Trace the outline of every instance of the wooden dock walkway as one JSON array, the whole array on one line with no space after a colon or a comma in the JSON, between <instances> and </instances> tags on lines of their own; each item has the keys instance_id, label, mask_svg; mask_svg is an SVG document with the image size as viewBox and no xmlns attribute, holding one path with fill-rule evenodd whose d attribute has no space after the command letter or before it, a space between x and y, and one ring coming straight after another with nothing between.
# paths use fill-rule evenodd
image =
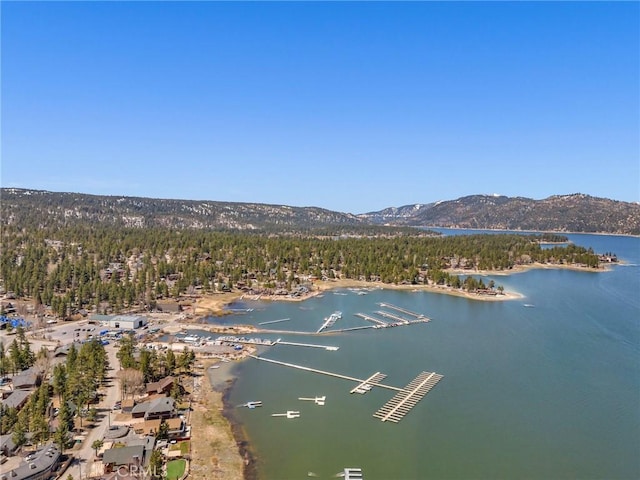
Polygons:
<instances>
[{"instance_id":1,"label":"wooden dock walkway","mask_svg":"<svg viewBox=\"0 0 640 480\"><path fill-rule=\"evenodd\" d=\"M322 335L323 335L331 333L338 333L352 331L366 329L376 328L376 326L374 325L367 325L363 326L353 327L346 328L329 330L325 330L319 333L320 334L315 333L313 334Z\"/></svg>"},{"instance_id":2,"label":"wooden dock walkway","mask_svg":"<svg viewBox=\"0 0 640 480\"><path fill-rule=\"evenodd\" d=\"M297 346L304 347L317 348L321 348L330 351L336 351L340 348L335 346L322 345L302 343L297 342L293 342L283 341L279 339L274 343L281 345Z\"/></svg>"},{"instance_id":3,"label":"wooden dock walkway","mask_svg":"<svg viewBox=\"0 0 640 480\"><path fill-rule=\"evenodd\" d=\"M384 422L389 421L397 423L438 383L443 376L434 372L423 372L407 385L403 391L397 394L374 414L373 416L380 419Z\"/></svg>"},{"instance_id":4,"label":"wooden dock walkway","mask_svg":"<svg viewBox=\"0 0 640 480\"><path fill-rule=\"evenodd\" d=\"M386 322L372 316L362 313L355 313L354 315L365 320L372 322L379 325L386 325Z\"/></svg>"},{"instance_id":5,"label":"wooden dock walkway","mask_svg":"<svg viewBox=\"0 0 640 480\"><path fill-rule=\"evenodd\" d=\"M377 305L379 305L384 308L384 307L389 308L408 315L418 318L426 318L424 314L417 313L389 303L382 302Z\"/></svg>"},{"instance_id":6,"label":"wooden dock walkway","mask_svg":"<svg viewBox=\"0 0 640 480\"><path fill-rule=\"evenodd\" d=\"M378 387L396 391L396 395L372 415L384 422L388 421L398 423L444 376L433 372L422 372L404 388L400 388L379 383L387 376L378 371L365 380L344 375L266 358L253 355L248 355L252 358L263 361L342 379L359 383L350 393L366 394L373 387Z\"/></svg>"},{"instance_id":7,"label":"wooden dock walkway","mask_svg":"<svg viewBox=\"0 0 640 480\"><path fill-rule=\"evenodd\" d=\"M289 318L284 318L282 319L273 320L269 321L266 321L258 323L258 325L264 325L278 323L288 321L291 319Z\"/></svg>"},{"instance_id":8,"label":"wooden dock walkway","mask_svg":"<svg viewBox=\"0 0 640 480\"><path fill-rule=\"evenodd\" d=\"M372 381L368 381L349 376L303 366L275 360L253 355L248 355L254 359L298 369L343 379L359 383L366 383L372 386L375 386L399 392L403 392L402 388L391 386Z\"/></svg>"},{"instance_id":9,"label":"wooden dock walkway","mask_svg":"<svg viewBox=\"0 0 640 480\"><path fill-rule=\"evenodd\" d=\"M387 312L381 310L374 312L382 316L403 324L407 324L410 322L406 318Z\"/></svg>"}]
</instances>

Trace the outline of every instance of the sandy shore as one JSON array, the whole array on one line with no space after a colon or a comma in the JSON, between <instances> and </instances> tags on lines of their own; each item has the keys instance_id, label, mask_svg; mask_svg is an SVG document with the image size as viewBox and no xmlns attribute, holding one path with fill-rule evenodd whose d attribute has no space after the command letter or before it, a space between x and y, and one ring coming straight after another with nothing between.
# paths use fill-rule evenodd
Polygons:
<instances>
[{"instance_id":1,"label":"sandy shore","mask_svg":"<svg viewBox=\"0 0 640 480\"><path fill-rule=\"evenodd\" d=\"M225 408L223 398L225 392L214 389L207 374L208 368L215 362L209 361L204 361L204 373L199 379L199 389L194 394L193 410L191 414L192 432L191 445L192 445L190 469L189 474L190 478L201 480L239 480L252 478L246 467L242 445L238 441L239 434L234 431L234 424L222 413Z\"/></svg>"}]
</instances>

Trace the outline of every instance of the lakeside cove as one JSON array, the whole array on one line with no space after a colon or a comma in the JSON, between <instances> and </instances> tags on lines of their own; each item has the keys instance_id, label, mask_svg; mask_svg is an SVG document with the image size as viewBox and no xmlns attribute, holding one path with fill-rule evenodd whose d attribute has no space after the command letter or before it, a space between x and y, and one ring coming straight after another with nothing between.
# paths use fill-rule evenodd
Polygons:
<instances>
[{"instance_id":1,"label":"lakeside cove","mask_svg":"<svg viewBox=\"0 0 640 480\"><path fill-rule=\"evenodd\" d=\"M238 313L229 310L228 306L239 300L247 299L266 302L275 301L300 302L319 295L331 290L342 289L359 289L363 291L374 289L384 289L418 291L424 291L460 297L478 301L504 301L521 299L524 295L515 291L507 291L490 293L484 292L470 292L444 285L422 284L397 284L342 278L313 281L313 290L297 296L283 295L248 294L242 291L235 291L203 295L194 302L193 309L193 316L196 322L198 318L209 316L217 316ZM611 263L601 262L597 269L575 264L549 264L535 263L527 265L520 265L508 270L474 270L452 269L447 272L458 275L485 277L490 276L498 276L502 277L518 274L537 269L553 270L562 269L593 273L600 273L610 271Z\"/></svg>"},{"instance_id":2,"label":"lakeside cove","mask_svg":"<svg viewBox=\"0 0 640 480\"><path fill-rule=\"evenodd\" d=\"M525 332L552 318L562 323L562 313L550 312L548 303L557 296L570 303L598 286L637 266L635 261L622 260L615 265L601 264L597 269L578 265L532 264L504 271L468 270L449 270L455 274L505 281L505 288L470 292L441 285L393 284L344 279L315 280L307 291L293 295L269 295L235 291L191 297L180 313L143 313L151 323L136 333L147 347L179 352L185 347L193 350L201 364L198 395L194 396L193 448L190 475L194 478L295 478L303 465L274 466L274 451L270 451L262 433L271 431L284 445L291 441L289 434L247 409L237 410L237 405L259 401L269 418L289 408L301 409L301 418L295 421L316 434L325 421L340 430L342 421L353 431L361 430L375 436L377 431L364 420L376 411L380 420L399 419L407 413L409 419L397 428L399 432L409 431L414 423L433 422L432 414L446 408L439 402L457 388L466 388L471 396L477 395L476 386L459 365L478 361L467 351L473 351L481 357L496 348L491 335L503 341L510 339L525 320ZM311 439L307 454L296 453L309 463L309 471L327 473L310 452L321 451L323 455L342 461L330 470L363 464L367 479L383 478L390 473L368 455L345 458ZM328 381L337 374L327 372L340 372L343 377L363 382L353 390L364 396L356 408L343 399L345 391ZM304 406L287 404L286 392L293 398L326 398L330 420L307 411ZM389 375L401 395L395 400L381 397L371 386L380 387L379 379ZM42 333L60 330L59 340L70 339L76 321L47 326ZM442 384L418 406L424 392L446 375ZM328 379L298 377L305 372L322 373ZM318 341L292 341L299 335L317 336ZM279 371L277 366L293 366L303 372ZM449 344L460 359L451 358L452 353L441 349ZM539 331L554 332L557 326L548 324ZM479 343L460 345L468 335ZM546 348L549 340L544 336L535 340ZM606 300L601 299L588 313L587 318ZM270 392L268 385L277 385L279 392ZM521 348L525 353L531 346L523 341ZM399 436L393 443L404 444L403 436ZM541 297L536 291L551 288ZM581 275L585 273L608 273L604 275ZM290 444L293 453L299 447ZM493 370L502 368L498 361Z\"/></svg>"},{"instance_id":3,"label":"lakeside cove","mask_svg":"<svg viewBox=\"0 0 640 480\"><path fill-rule=\"evenodd\" d=\"M261 295L257 297L238 292L228 292L199 299L194 305L194 318L187 322L180 322L180 327L186 331L201 330L208 330L219 333L235 330L241 333L292 333L287 330L272 330L258 326L235 324L216 325L214 317L227 317L231 315L243 318L242 309L229 311L228 307L236 302L251 301L252 305L264 302L265 305L292 302L303 302L315 298L319 299L333 291L345 290L356 295L366 295L375 291L396 291L408 293L428 292L483 302L499 302L523 299L526 295L507 289L504 294L492 296L482 295L455 290L449 287L427 285L393 285L344 279L335 280L320 281L313 283L316 289L303 296L297 297L269 296ZM246 480L265 478L258 475L255 463L259 455L253 449L250 437L243 426L243 422L233 407L233 402L230 398L233 383L228 383L224 391L224 397L227 402L224 409L226 418L235 436L235 442L240 448L240 454L244 467ZM513 269L509 271L473 271L455 272L466 275L505 276L536 270L562 270L589 273L602 273L610 271L610 266L602 264L600 269L587 268L575 265L546 265L538 264ZM259 322L267 324L291 320L288 318ZM246 351L243 361L254 356L253 352ZM214 323L201 323L204 317L210 318ZM315 332L296 332L313 336ZM223 365L230 372L234 366ZM216 374L220 371L216 369L211 371ZM533 306L528 303L523 306Z\"/></svg>"}]
</instances>

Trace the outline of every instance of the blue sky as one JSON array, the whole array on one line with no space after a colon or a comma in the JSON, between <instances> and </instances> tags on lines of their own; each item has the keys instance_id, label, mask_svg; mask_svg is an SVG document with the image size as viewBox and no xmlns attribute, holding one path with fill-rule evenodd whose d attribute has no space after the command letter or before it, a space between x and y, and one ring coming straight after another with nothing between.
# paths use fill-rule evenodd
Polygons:
<instances>
[{"instance_id":1,"label":"blue sky","mask_svg":"<svg viewBox=\"0 0 640 480\"><path fill-rule=\"evenodd\" d=\"M636 2L489 2L328 2L1 2L2 186L101 194L249 202L321 207L355 213L484 193L537 198L578 192L625 201L640 201L640 5Z\"/></svg>"}]
</instances>

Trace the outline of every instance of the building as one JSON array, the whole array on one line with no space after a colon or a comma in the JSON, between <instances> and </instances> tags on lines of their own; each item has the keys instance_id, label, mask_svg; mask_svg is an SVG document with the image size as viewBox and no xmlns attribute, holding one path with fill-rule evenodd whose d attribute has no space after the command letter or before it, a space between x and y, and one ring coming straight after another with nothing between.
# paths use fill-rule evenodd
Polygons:
<instances>
[{"instance_id":1,"label":"building","mask_svg":"<svg viewBox=\"0 0 640 480\"><path fill-rule=\"evenodd\" d=\"M166 394L170 393L174 383L175 379L173 376L168 376L156 382L151 382L147 384L146 391L148 395L157 394Z\"/></svg>"},{"instance_id":2,"label":"building","mask_svg":"<svg viewBox=\"0 0 640 480\"><path fill-rule=\"evenodd\" d=\"M168 397L162 397L146 402L137 405L131 410L132 418L144 418L145 420L162 419L168 419L176 416L176 412L175 399Z\"/></svg>"},{"instance_id":3,"label":"building","mask_svg":"<svg viewBox=\"0 0 640 480\"><path fill-rule=\"evenodd\" d=\"M14 469L7 472L3 472L0 476L0 480L45 480L54 476L53 472L56 468L60 459L61 453L57 446L52 443L40 449L26 457L24 462Z\"/></svg>"},{"instance_id":4,"label":"building","mask_svg":"<svg viewBox=\"0 0 640 480\"><path fill-rule=\"evenodd\" d=\"M32 367L23 371L16 375L12 378L12 382L14 390L20 389L23 390L28 390L33 389L40 385L41 378L38 372Z\"/></svg>"},{"instance_id":5,"label":"building","mask_svg":"<svg viewBox=\"0 0 640 480\"><path fill-rule=\"evenodd\" d=\"M28 399L33 392L25 390L15 390L8 395L6 399L2 400L0 403L6 408L14 408L19 411L26 403Z\"/></svg>"},{"instance_id":6,"label":"building","mask_svg":"<svg viewBox=\"0 0 640 480\"><path fill-rule=\"evenodd\" d=\"M11 456L15 454L17 447L13 441L11 433L3 435L0 435L0 455Z\"/></svg>"},{"instance_id":7,"label":"building","mask_svg":"<svg viewBox=\"0 0 640 480\"><path fill-rule=\"evenodd\" d=\"M116 448L112 448L105 451L103 457L104 473L107 474L113 472L127 471L131 470L134 472L141 472L147 459L145 457L145 447L142 445L135 445Z\"/></svg>"},{"instance_id":8,"label":"building","mask_svg":"<svg viewBox=\"0 0 640 480\"><path fill-rule=\"evenodd\" d=\"M126 330L133 330L141 328L147 324L148 322L146 317L138 315L117 315L113 316L109 315L92 315L89 321L97 321L108 328Z\"/></svg>"},{"instance_id":9,"label":"building","mask_svg":"<svg viewBox=\"0 0 640 480\"><path fill-rule=\"evenodd\" d=\"M185 435L186 429L185 423L181 418L177 417L175 418L170 418L165 420L158 419L145 421L134 425L133 427L136 434L141 435L150 435L157 436L160 431L161 425L163 421L167 424L167 434L169 439L180 439Z\"/></svg>"},{"instance_id":10,"label":"building","mask_svg":"<svg viewBox=\"0 0 640 480\"><path fill-rule=\"evenodd\" d=\"M156 436L160 430L160 426L163 420L159 419L156 419L154 420L147 420L137 424L133 425L134 430L136 434L141 435L151 435Z\"/></svg>"}]
</instances>

